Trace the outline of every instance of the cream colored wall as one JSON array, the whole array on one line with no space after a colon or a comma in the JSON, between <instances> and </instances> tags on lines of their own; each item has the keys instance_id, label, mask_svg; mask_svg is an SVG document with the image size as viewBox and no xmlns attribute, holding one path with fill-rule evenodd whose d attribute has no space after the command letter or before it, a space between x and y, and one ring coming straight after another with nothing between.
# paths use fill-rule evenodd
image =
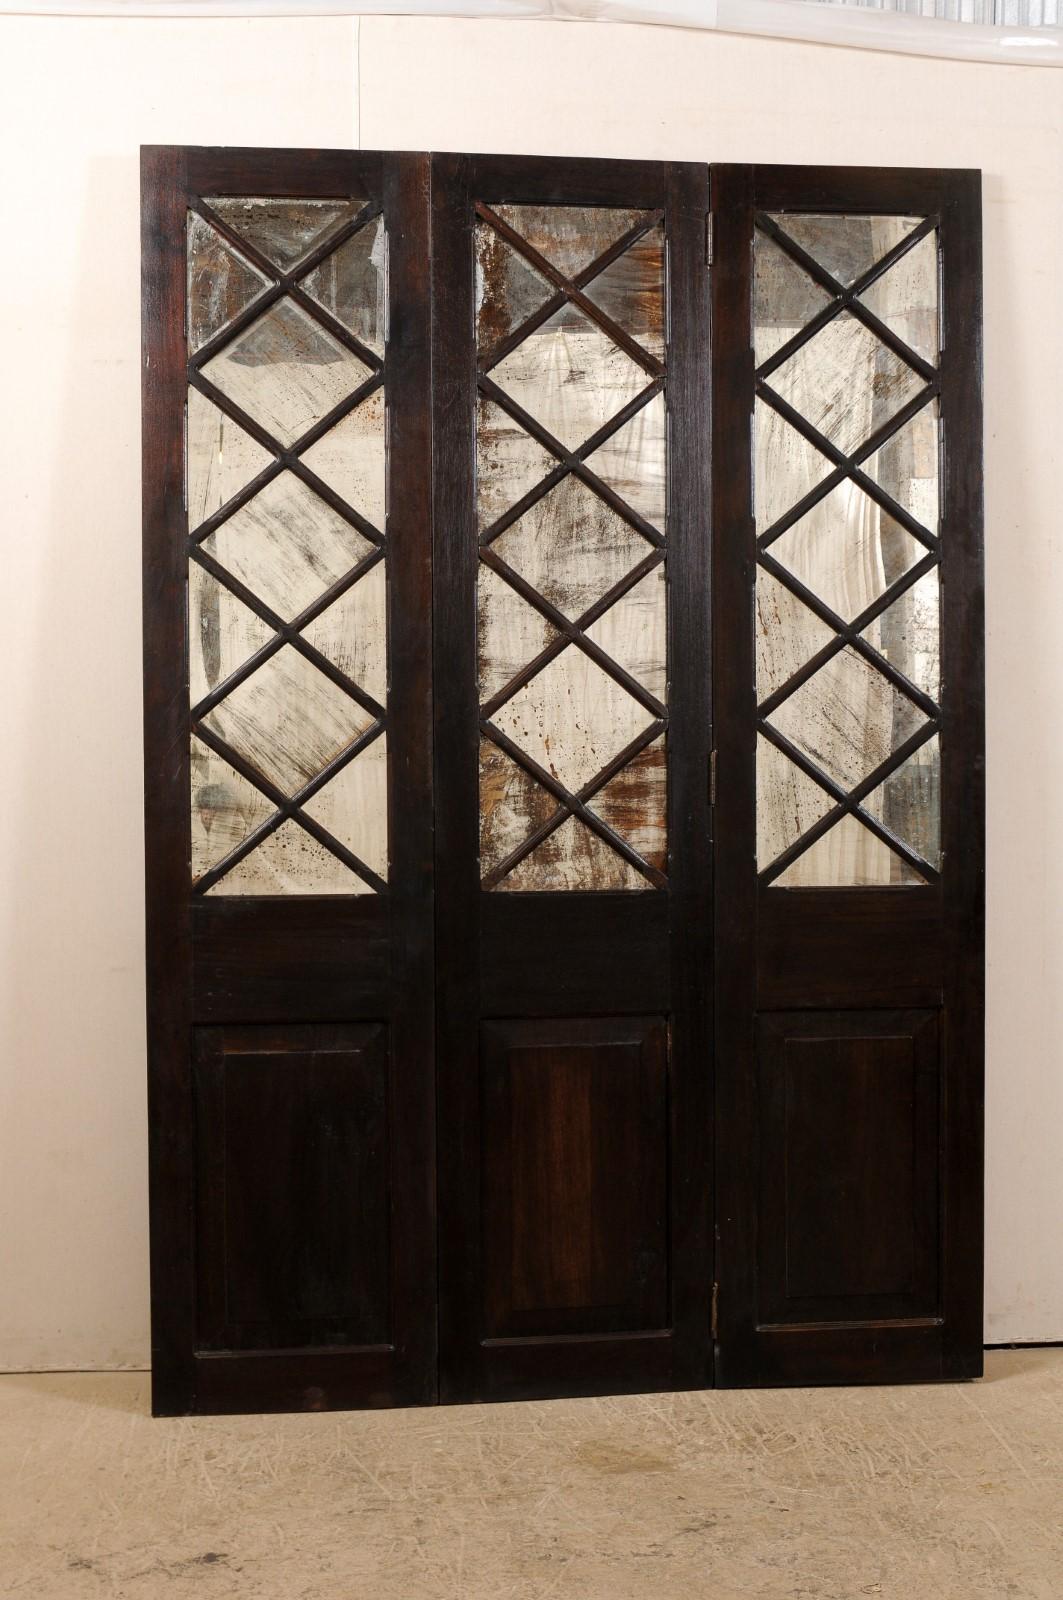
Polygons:
<instances>
[{"instance_id":1,"label":"cream colored wall","mask_svg":"<svg viewBox=\"0 0 1063 1600\"><path fill-rule=\"evenodd\" d=\"M1063 73L967 65L728 36L592 24L430 21L421 19L165 22L0 18L6 240L1 254L7 378L0 401L5 602L0 638L6 824L1 840L4 1011L0 1017L0 1366L139 1365L147 1354L139 638L137 147L141 142L353 145L722 160L980 166L985 170L990 819L987 1336L990 1340L1063 1338L1063 1081L1057 1040L1063 1036L1063 859L1053 837L1063 776L1058 728L1063 722L1063 558L1055 499L1063 311L1056 280L1063 241Z\"/></svg>"}]
</instances>

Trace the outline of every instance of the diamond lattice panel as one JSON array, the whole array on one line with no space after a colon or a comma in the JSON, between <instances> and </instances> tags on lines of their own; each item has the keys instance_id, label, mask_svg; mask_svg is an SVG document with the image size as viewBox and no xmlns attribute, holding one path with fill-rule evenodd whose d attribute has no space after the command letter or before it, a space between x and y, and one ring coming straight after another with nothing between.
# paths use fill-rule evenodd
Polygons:
<instances>
[{"instance_id":1,"label":"diamond lattice panel","mask_svg":"<svg viewBox=\"0 0 1063 1600\"><path fill-rule=\"evenodd\" d=\"M567 644L544 610L551 607L573 623L597 609L584 635L663 705L667 689L664 564L632 583L637 568L653 554L666 512L666 416L664 395L651 393L642 406L587 454L595 484L585 482L496 403L482 396L477 413L477 503L481 530L523 506L522 513L490 537L492 554L506 564L501 573L482 562L478 582L479 683L482 703L506 697L489 715L496 728L573 794L590 783L654 722L653 712L579 647ZM521 239L508 238L488 219L477 228L477 324L481 358L492 382L565 450L578 451L647 390L665 352L664 229L650 214L630 210L506 205L492 209ZM603 833L573 815L529 773L487 740L481 746L481 871L502 891L647 888L648 880ZM660 737L602 785L597 816L642 855L648 875L661 870L667 857L665 743ZM578 282L592 305L647 352L644 366L573 300ZM494 365L489 352L502 341L514 346ZM519 582L543 598L542 610L515 587ZM544 261L568 283L551 279ZM558 480L543 494L546 477Z\"/></svg>"},{"instance_id":2,"label":"diamond lattice panel","mask_svg":"<svg viewBox=\"0 0 1063 1600\"><path fill-rule=\"evenodd\" d=\"M377 548L359 529L385 531L386 407L384 378L302 454L320 492L280 464L248 430L254 422L281 448L296 443L373 377L368 360L383 358L387 316L387 238L381 216L351 233L349 226L363 202L352 200L284 200L223 197L212 202L219 217L280 273L302 271L302 287L321 315L285 296L254 318L254 301L269 278L242 258L202 217L189 222L190 351L239 319L237 330L201 371L246 418L243 427L194 386L188 391L186 491L190 532L220 513L223 519L202 540L202 552L224 567L227 582L220 582L195 558L189 570L190 694L193 706L237 676L272 639L273 651L194 725L222 740L233 756L289 795L301 790L375 727L378 736L344 764L297 812L326 831L319 839L293 818L278 825L201 893L239 895L368 893L387 873L387 741L382 724L352 696L355 689L383 708L387 689L387 577L380 556L355 584L349 577ZM234 766L193 737L193 837L195 877L213 869L273 812L272 804ZM231 580L288 623L345 580L349 585L305 626L304 638L353 685L350 695L299 651L275 639L271 627L226 586ZM371 353L364 362L320 318L333 318ZM351 507L348 517L325 497L329 491ZM249 484L273 470L264 486L247 498ZM367 882L340 857L351 851Z\"/></svg>"}]
</instances>

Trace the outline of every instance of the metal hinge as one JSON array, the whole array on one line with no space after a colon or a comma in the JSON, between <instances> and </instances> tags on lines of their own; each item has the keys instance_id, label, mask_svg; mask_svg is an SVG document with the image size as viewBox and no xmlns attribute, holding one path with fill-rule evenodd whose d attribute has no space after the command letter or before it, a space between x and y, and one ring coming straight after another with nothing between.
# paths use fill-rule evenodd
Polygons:
<instances>
[{"instance_id":1,"label":"metal hinge","mask_svg":"<svg viewBox=\"0 0 1063 1600\"><path fill-rule=\"evenodd\" d=\"M711 1304L711 1335L714 1341L718 1338L718 1283L714 1282L712 1287Z\"/></svg>"},{"instance_id":2,"label":"metal hinge","mask_svg":"<svg viewBox=\"0 0 1063 1600\"><path fill-rule=\"evenodd\" d=\"M711 266L713 261L713 223L714 219L712 213L707 213L705 219L705 257L706 265Z\"/></svg>"},{"instance_id":3,"label":"metal hinge","mask_svg":"<svg viewBox=\"0 0 1063 1600\"><path fill-rule=\"evenodd\" d=\"M715 807L716 801L716 782L717 752L714 748L710 753L709 764L709 801L710 807Z\"/></svg>"}]
</instances>

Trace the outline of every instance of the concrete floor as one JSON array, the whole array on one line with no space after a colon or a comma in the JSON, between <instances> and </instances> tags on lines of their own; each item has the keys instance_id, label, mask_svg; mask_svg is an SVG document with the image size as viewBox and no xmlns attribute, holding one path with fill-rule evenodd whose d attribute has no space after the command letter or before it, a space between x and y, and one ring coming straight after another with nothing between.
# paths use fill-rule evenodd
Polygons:
<instances>
[{"instance_id":1,"label":"concrete floor","mask_svg":"<svg viewBox=\"0 0 1063 1600\"><path fill-rule=\"evenodd\" d=\"M0 1379L0 1593L42 1600L178 1600L507 1600L798 1600L1006 1600L1060 1600L1063 1595L1063 1348L990 1353L986 1380L976 1386L708 1393L375 1413L151 1421L146 1374L8 1376Z\"/></svg>"}]
</instances>

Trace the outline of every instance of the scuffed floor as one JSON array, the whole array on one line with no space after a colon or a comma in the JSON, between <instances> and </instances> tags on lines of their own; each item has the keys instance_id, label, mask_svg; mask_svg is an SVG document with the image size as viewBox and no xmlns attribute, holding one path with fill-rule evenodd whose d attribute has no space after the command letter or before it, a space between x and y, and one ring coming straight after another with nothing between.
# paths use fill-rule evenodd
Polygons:
<instances>
[{"instance_id":1,"label":"scuffed floor","mask_svg":"<svg viewBox=\"0 0 1063 1600\"><path fill-rule=\"evenodd\" d=\"M975 1386L707 1393L376 1413L151 1421L145 1374L11 1376L0 1379L0 1594L43 1600L179 1600L506 1600L792 1600L1060 1600L1063 1595L1063 1349L989 1353L986 1380Z\"/></svg>"}]
</instances>

